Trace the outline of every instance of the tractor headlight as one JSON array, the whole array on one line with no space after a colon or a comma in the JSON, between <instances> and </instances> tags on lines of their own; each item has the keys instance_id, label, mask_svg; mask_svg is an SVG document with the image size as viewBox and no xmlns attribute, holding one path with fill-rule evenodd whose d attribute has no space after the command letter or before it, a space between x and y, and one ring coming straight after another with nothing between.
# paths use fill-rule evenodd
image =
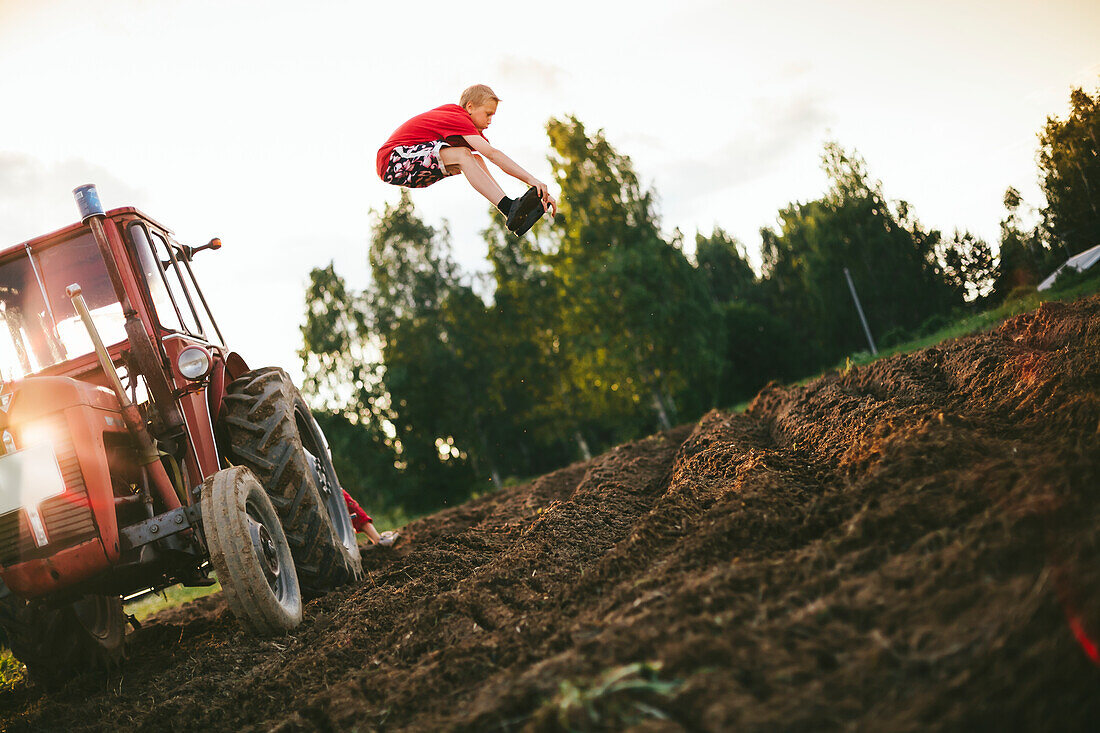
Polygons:
<instances>
[{"instance_id":1,"label":"tractor headlight","mask_svg":"<svg viewBox=\"0 0 1100 733\"><path fill-rule=\"evenodd\" d=\"M191 346L184 349L179 355L176 363L179 373L188 380L198 380L207 376L210 372L212 365L212 359L210 353L204 348L197 346Z\"/></svg>"},{"instance_id":2,"label":"tractor headlight","mask_svg":"<svg viewBox=\"0 0 1100 733\"><path fill-rule=\"evenodd\" d=\"M49 498L63 494L65 486L48 432L36 437L34 442L28 441L24 449L0 457L0 515L21 509L25 512L36 546L41 548L49 541L44 521L39 508L42 502ZM25 436L28 431L24 430L20 433Z\"/></svg>"}]
</instances>

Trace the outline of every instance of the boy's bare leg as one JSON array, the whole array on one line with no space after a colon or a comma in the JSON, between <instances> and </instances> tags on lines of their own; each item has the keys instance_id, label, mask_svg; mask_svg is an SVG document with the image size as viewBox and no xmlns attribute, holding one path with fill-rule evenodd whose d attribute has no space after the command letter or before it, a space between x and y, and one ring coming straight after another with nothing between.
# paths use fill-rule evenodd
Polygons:
<instances>
[{"instance_id":1,"label":"boy's bare leg","mask_svg":"<svg viewBox=\"0 0 1100 733\"><path fill-rule=\"evenodd\" d=\"M492 176L489 170L485 161L484 157L480 155L474 155L472 156L475 161L484 171L488 175L492 178Z\"/></svg>"},{"instance_id":2,"label":"boy's bare leg","mask_svg":"<svg viewBox=\"0 0 1100 733\"><path fill-rule=\"evenodd\" d=\"M483 168L486 174L492 178L483 156L479 155L473 155L474 160ZM544 212L548 207L548 202L544 200L543 202L543 206ZM556 201L552 204L556 207ZM554 200L550 199L548 200L551 202Z\"/></svg>"},{"instance_id":3,"label":"boy's bare leg","mask_svg":"<svg viewBox=\"0 0 1100 733\"><path fill-rule=\"evenodd\" d=\"M363 531L368 537L372 544L384 547L392 547L395 542L400 535L400 533L394 530L387 531L379 534L371 521L366 526Z\"/></svg>"},{"instance_id":4,"label":"boy's bare leg","mask_svg":"<svg viewBox=\"0 0 1100 733\"><path fill-rule=\"evenodd\" d=\"M489 172L487 167L480 156L476 156L467 148L447 146L440 150L440 158L449 171L455 169L451 166L456 166L475 189L495 206L505 195L502 189Z\"/></svg>"}]
</instances>

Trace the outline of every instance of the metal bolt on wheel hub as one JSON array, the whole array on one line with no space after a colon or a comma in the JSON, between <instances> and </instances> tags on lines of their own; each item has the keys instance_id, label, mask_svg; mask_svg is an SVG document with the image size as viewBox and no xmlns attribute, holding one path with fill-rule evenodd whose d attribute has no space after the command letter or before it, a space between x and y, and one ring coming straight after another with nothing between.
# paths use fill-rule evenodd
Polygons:
<instances>
[{"instance_id":1,"label":"metal bolt on wheel hub","mask_svg":"<svg viewBox=\"0 0 1100 733\"><path fill-rule=\"evenodd\" d=\"M332 491L325 468L319 457L313 456L307 449L307 453L312 459L319 489L326 501L332 495Z\"/></svg>"},{"instance_id":2,"label":"metal bolt on wheel hub","mask_svg":"<svg viewBox=\"0 0 1100 733\"><path fill-rule=\"evenodd\" d=\"M273 591L278 591L278 582L281 570L276 546L267 528L249 514L249 531L255 553L260 562L265 577Z\"/></svg>"}]
</instances>

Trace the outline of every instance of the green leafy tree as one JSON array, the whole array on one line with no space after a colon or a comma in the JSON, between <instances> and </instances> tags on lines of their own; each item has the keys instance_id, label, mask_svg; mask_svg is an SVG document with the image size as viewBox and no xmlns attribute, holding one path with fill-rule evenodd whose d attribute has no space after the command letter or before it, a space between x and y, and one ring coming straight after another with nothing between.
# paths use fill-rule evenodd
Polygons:
<instances>
[{"instance_id":1,"label":"green leafy tree","mask_svg":"<svg viewBox=\"0 0 1100 733\"><path fill-rule=\"evenodd\" d=\"M735 300L720 304L717 322L722 327L715 343L723 369L716 374L711 402L713 407L728 408L739 402L748 400L771 380L786 380L800 375L797 370L797 344L795 332L790 323L777 315L764 305L743 300Z\"/></svg>"},{"instance_id":2,"label":"green leafy tree","mask_svg":"<svg viewBox=\"0 0 1100 733\"><path fill-rule=\"evenodd\" d=\"M861 157L829 142L823 156L823 167L830 180L830 188L820 200L792 204L778 213L778 228L761 231L765 287L774 311L793 325L801 347L801 371L810 371L854 349L865 348L865 340L843 271L849 269L873 333L913 328L933 313L944 311L960 300L946 281L935 255L940 233L924 230L903 201L889 202L883 194L881 183L871 179Z\"/></svg>"},{"instance_id":3,"label":"green leafy tree","mask_svg":"<svg viewBox=\"0 0 1100 733\"><path fill-rule=\"evenodd\" d=\"M757 286L756 275L750 264L743 244L716 226L709 237L697 232L695 240L696 247L695 254L696 263L711 296L715 302L728 302L750 298Z\"/></svg>"},{"instance_id":4,"label":"green leafy tree","mask_svg":"<svg viewBox=\"0 0 1100 733\"><path fill-rule=\"evenodd\" d=\"M938 241L936 248L936 255L947 283L952 287L958 297L970 301L987 296L992 292L997 269L992 251L988 243L967 231L961 232L956 230L952 239Z\"/></svg>"},{"instance_id":5,"label":"green leafy tree","mask_svg":"<svg viewBox=\"0 0 1100 733\"><path fill-rule=\"evenodd\" d=\"M764 291L750 264L743 245L720 228L715 228L709 237L696 233L696 260L698 270L712 301L714 314L708 319L711 327L710 349L704 352L712 358L710 381L706 385L698 384L697 389L708 397L707 407L725 408L749 398L770 380L793 376L791 356L795 351L793 332L788 324L773 314L764 304Z\"/></svg>"},{"instance_id":6,"label":"green leafy tree","mask_svg":"<svg viewBox=\"0 0 1100 733\"><path fill-rule=\"evenodd\" d=\"M548 256L536 244L544 240L547 227L541 224L533 230L538 239L532 237L516 238L505 229L497 217L485 232L495 287L491 309L498 359L493 392L501 412L509 416L506 429L515 442L510 471L524 476L562 465L575 456L590 458L592 451L586 435L596 417L582 414L582 399L574 376L578 371L574 352L566 347L566 336L563 326L563 287L550 265ZM546 245L555 246L552 239Z\"/></svg>"},{"instance_id":7,"label":"green leafy tree","mask_svg":"<svg viewBox=\"0 0 1100 733\"><path fill-rule=\"evenodd\" d=\"M488 442L479 429L483 419L482 398L484 388L481 352L470 342L469 333L478 327L465 321L485 309L459 278L459 271L450 254L449 233L426 225L417 215L406 190L396 206L387 206L373 225L369 256L372 280L365 294L367 321L379 343L380 365L385 394L381 402L393 427L400 468L408 475L405 504L416 511L467 498L481 468L496 473L482 447ZM472 309L470 298L478 302Z\"/></svg>"},{"instance_id":8,"label":"green leafy tree","mask_svg":"<svg viewBox=\"0 0 1100 733\"><path fill-rule=\"evenodd\" d=\"M1052 241L1055 257L1044 268L1044 275L1070 256L1100 243L1100 91L1094 98L1079 88L1071 90L1069 115L1064 119L1049 117L1040 137L1039 163L1042 189L1047 201L1043 214L1044 229Z\"/></svg>"},{"instance_id":9,"label":"green leafy tree","mask_svg":"<svg viewBox=\"0 0 1100 733\"><path fill-rule=\"evenodd\" d=\"M400 446L390 419L389 400L383 381L384 371L380 360L377 342L369 338L364 305L361 297L349 290L330 262L328 267L313 269L306 293L306 319L302 328L303 348L299 351L305 376L303 392L311 397L317 419L328 439L343 487L365 506L375 508L401 506L405 477L400 470Z\"/></svg>"},{"instance_id":10,"label":"green leafy tree","mask_svg":"<svg viewBox=\"0 0 1100 733\"><path fill-rule=\"evenodd\" d=\"M580 121L573 117L551 120L547 127L553 152L551 162L563 196L557 223L558 249L548 258L558 286L562 316L559 340L572 355L573 383L583 400L582 414L612 416L618 423L613 435L627 438L649 428L641 410L650 409L664 428L679 418L679 400L687 396L707 342L703 326L709 307L695 270L675 242L667 242L661 234L652 191L642 188L629 157L616 152L600 131L590 136Z\"/></svg>"},{"instance_id":11,"label":"green leafy tree","mask_svg":"<svg viewBox=\"0 0 1100 733\"><path fill-rule=\"evenodd\" d=\"M392 441L376 421L360 422L346 413L317 410L314 414L325 435L332 453L334 465L343 488L371 512L404 507L403 492L406 477L404 472L398 469Z\"/></svg>"},{"instance_id":12,"label":"green leafy tree","mask_svg":"<svg viewBox=\"0 0 1100 733\"><path fill-rule=\"evenodd\" d=\"M333 412L366 417L370 412L373 399L378 393L381 377L376 360L369 357L368 328L361 298L350 290L331 263L326 267L312 270L305 296L306 304L305 324L301 327L303 346L298 353L303 363L305 392L313 396L315 405Z\"/></svg>"},{"instance_id":13,"label":"green leafy tree","mask_svg":"<svg viewBox=\"0 0 1100 733\"><path fill-rule=\"evenodd\" d=\"M372 318L371 327L384 338L395 330L400 321L428 317L437 314L449 292L458 281L458 269L450 255L449 233L426 225L417 215L407 190L403 188L397 206L386 205L373 226L369 257L372 280L366 294L368 307Z\"/></svg>"},{"instance_id":14,"label":"green leafy tree","mask_svg":"<svg viewBox=\"0 0 1100 733\"><path fill-rule=\"evenodd\" d=\"M483 393L481 353L473 339L485 307L459 279L457 266L450 257L448 232L424 225L404 191L398 203L383 210L374 223L369 252L372 280L364 294L351 293L331 267L311 273L302 355L308 392L332 413L331 420L350 442L364 449L362 464L373 470L389 465L382 473L391 481L390 502L411 511L423 511L466 498L474 487L480 461L487 473L495 472L484 448L488 441L477 429L485 421L477 398ZM362 432L356 437L352 425Z\"/></svg>"},{"instance_id":15,"label":"green leafy tree","mask_svg":"<svg viewBox=\"0 0 1100 733\"><path fill-rule=\"evenodd\" d=\"M1004 200L1007 216L1000 222L1000 245L994 285L995 294L1002 299L1016 288L1030 288L1038 284L1047 268L1048 251L1041 239L1041 232L1037 229L1026 230L1021 223L1020 209L1024 204L1019 192L1010 186L1005 193Z\"/></svg>"}]
</instances>

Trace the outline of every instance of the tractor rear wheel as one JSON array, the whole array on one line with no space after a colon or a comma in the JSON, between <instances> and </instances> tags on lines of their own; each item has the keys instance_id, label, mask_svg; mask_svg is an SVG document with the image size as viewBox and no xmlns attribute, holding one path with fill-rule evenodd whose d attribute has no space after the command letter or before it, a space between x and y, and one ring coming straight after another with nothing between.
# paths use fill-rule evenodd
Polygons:
<instances>
[{"instance_id":1,"label":"tractor rear wheel","mask_svg":"<svg viewBox=\"0 0 1100 733\"><path fill-rule=\"evenodd\" d=\"M264 486L281 519L296 565L303 594L307 597L317 596L344 584L361 580L363 575L359 548L325 439L308 406L283 369L270 367L248 372L228 386L220 423L226 457L235 464L249 467Z\"/></svg>"},{"instance_id":2,"label":"tractor rear wheel","mask_svg":"<svg viewBox=\"0 0 1100 733\"><path fill-rule=\"evenodd\" d=\"M54 607L38 602L30 602L9 594L0 599L0 617L12 654L27 666L28 675L32 681L47 688L57 688L82 673L95 672L106 674L120 666L125 656L125 631L126 621L120 596L90 595L60 607Z\"/></svg>"},{"instance_id":3,"label":"tractor rear wheel","mask_svg":"<svg viewBox=\"0 0 1100 733\"><path fill-rule=\"evenodd\" d=\"M218 472L204 481L201 487L202 524L211 562L221 583L229 607L242 623L259 635L276 635L293 629L301 622L303 614L301 593L292 556L276 511L262 486L247 467L233 467Z\"/></svg>"}]
</instances>

